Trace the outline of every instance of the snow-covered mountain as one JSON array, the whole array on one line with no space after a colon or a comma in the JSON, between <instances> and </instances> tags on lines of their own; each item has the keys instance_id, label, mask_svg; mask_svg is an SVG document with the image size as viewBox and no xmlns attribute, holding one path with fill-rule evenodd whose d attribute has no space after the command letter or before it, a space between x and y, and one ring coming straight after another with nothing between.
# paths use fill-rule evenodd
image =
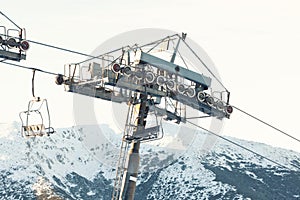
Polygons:
<instances>
[{"instance_id":1,"label":"snow-covered mountain","mask_svg":"<svg viewBox=\"0 0 300 200\"><path fill-rule=\"evenodd\" d=\"M198 131L196 135L184 133L185 137L180 136L182 131L175 136L171 134L175 132L171 126L166 129L164 139L150 144L142 144L141 155L141 165L136 195L136 200L151 199L261 199L300 199L300 154L292 151L273 147L263 144L229 138L235 142L255 151L291 169L282 168L247 151L219 139L212 150L206 151L201 150L202 142L208 135ZM6 200L11 199L102 199L106 200L111 198L119 149L121 135L116 133L105 124L97 126L81 126L55 130L57 132L49 137L24 138L20 135L18 123L0 125L0 199Z\"/></svg>"}]
</instances>

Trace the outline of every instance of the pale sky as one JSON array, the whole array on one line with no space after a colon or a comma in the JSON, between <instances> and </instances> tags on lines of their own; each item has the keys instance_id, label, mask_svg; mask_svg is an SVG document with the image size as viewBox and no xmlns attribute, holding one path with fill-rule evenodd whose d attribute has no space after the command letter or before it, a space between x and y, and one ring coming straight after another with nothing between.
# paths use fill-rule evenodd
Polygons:
<instances>
[{"instance_id":1,"label":"pale sky","mask_svg":"<svg viewBox=\"0 0 300 200\"><path fill-rule=\"evenodd\" d=\"M179 33L186 32L188 36L203 48L215 64L218 70L224 85L231 91L231 104L241 108L300 139L299 117L300 109L298 102L300 95L298 91L300 66L299 54L300 42L300 2L296 0L277 1L265 0L241 1L236 0L218 1L182 1L174 0L160 1L156 0L148 1L127 0L129 1L68 0L36 1L32 0L22 1L11 0L1 3L1 11L27 30L27 39L43 42L86 53L90 53L103 42L111 37L126 31L143 28L159 28L172 30ZM31 71L19 69L1 63L0 74L2 96L0 107L0 123L6 122L19 121L18 113L26 108L28 102L31 98ZM265 127L234 110L231 119L227 120L223 130L223 134L284 147L300 151L300 144L270 129ZM53 76L37 73L36 94L49 100L53 125L59 127L68 127L74 125L72 108L73 94L64 92L63 87L55 85ZM27 59L19 64L41 68L49 71L62 73L64 64L81 61L84 57L32 44L27 54ZM6 19L0 17L1 22Z\"/></svg>"}]
</instances>

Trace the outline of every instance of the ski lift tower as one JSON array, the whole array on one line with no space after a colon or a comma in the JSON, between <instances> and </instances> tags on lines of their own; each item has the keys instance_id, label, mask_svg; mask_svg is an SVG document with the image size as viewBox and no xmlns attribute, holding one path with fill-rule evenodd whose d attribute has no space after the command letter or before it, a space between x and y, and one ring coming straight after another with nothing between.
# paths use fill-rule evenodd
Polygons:
<instances>
[{"instance_id":1,"label":"ski lift tower","mask_svg":"<svg viewBox=\"0 0 300 200\"><path fill-rule=\"evenodd\" d=\"M21 28L3 13L0 10L0 15L1 15L6 18L9 22L15 26L17 28L6 28L6 26L2 25L0 25L0 56L3 60L1 61L7 60L18 61L27 59L26 58L26 52L29 48L29 43L26 39L26 33L25 28Z\"/></svg>"},{"instance_id":2,"label":"ski lift tower","mask_svg":"<svg viewBox=\"0 0 300 200\"><path fill-rule=\"evenodd\" d=\"M64 83L66 91L119 103L125 102L128 106L127 118L123 135L112 196L112 200L133 200L137 181L140 156L139 151L141 143L160 139L164 136L160 125L156 119L156 124L147 123L149 116L162 117L166 120L171 120L177 123L186 123L186 113L185 107L188 106L203 113L207 117L215 117L220 119L229 118L233 108L229 104L229 92L226 99L214 96L215 93L209 90L211 86L212 78L195 72L174 62L177 54L180 42L187 45L185 41L186 34L181 35L176 34L142 46L136 45L130 47L128 46L112 52L117 52L118 56L116 57L110 53L101 55L97 58L103 63L90 62L88 67L80 64L71 64L65 65L65 74L56 76L56 83L60 85ZM153 53L160 44L167 43L167 49L157 51L165 51L169 50L170 42L173 43L172 55L170 60L166 60L157 56ZM167 102L173 101L172 106ZM84 72L89 74L84 75Z\"/></svg>"}]
</instances>

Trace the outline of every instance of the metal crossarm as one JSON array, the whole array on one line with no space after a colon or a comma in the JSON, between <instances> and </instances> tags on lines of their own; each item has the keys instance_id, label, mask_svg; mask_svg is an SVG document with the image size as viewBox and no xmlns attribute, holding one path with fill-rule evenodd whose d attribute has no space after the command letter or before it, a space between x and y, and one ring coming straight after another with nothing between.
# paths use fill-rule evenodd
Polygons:
<instances>
[{"instance_id":1,"label":"metal crossarm","mask_svg":"<svg viewBox=\"0 0 300 200\"><path fill-rule=\"evenodd\" d=\"M211 84L211 78L205 76L175 64L162 59L146 53L142 52L141 53L140 62L143 63L147 63L151 65L155 66L163 70L165 70L172 73L187 79L188 80L192 81L201 85L204 89L205 90L209 88Z\"/></svg>"}]
</instances>

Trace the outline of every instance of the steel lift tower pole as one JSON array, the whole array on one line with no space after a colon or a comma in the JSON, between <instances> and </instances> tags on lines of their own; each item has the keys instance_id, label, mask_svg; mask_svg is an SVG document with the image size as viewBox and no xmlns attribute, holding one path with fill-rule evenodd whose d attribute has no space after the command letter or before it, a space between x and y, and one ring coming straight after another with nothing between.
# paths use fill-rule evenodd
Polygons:
<instances>
[{"instance_id":1,"label":"steel lift tower pole","mask_svg":"<svg viewBox=\"0 0 300 200\"><path fill-rule=\"evenodd\" d=\"M136 185L137 178L138 176L138 172L140 157L139 153L140 145L140 141L133 141L131 147L130 151L128 153L126 164L127 168L125 168L122 186L119 199L122 200L134 200ZM140 93L140 106L138 112L137 125L136 123L137 128L137 132L141 132L144 131L146 123L147 113L148 115L147 104L147 94L144 94ZM178 50L179 42L178 42L173 55L171 61L173 64L175 59L177 50ZM134 134L133 132L133 136L134 138Z\"/></svg>"},{"instance_id":2,"label":"steel lift tower pole","mask_svg":"<svg viewBox=\"0 0 300 200\"><path fill-rule=\"evenodd\" d=\"M139 152L140 146L140 141L137 141L133 140L131 144L131 149L129 150L125 166L124 176L119 199L129 200L133 200L135 195L136 183L138 175L138 171L140 158ZM136 128L137 128L136 132L142 132L145 128L147 115L148 111L147 110L147 95L143 94L140 94L140 99L139 97L140 102L138 112L138 116L136 124ZM133 139L134 137L134 132L133 134Z\"/></svg>"}]
</instances>

